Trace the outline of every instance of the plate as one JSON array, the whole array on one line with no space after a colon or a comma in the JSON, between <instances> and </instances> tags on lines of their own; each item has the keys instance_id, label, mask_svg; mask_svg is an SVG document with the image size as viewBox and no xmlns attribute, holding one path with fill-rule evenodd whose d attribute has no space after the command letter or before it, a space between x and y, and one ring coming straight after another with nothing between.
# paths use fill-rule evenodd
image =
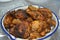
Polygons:
<instances>
[{"instance_id":1,"label":"plate","mask_svg":"<svg viewBox=\"0 0 60 40\"><path fill-rule=\"evenodd\" d=\"M52 27L52 31L51 29L50 33L47 33L46 36L42 37L42 39L47 39L45 40L50 39L50 37L54 32L55 34L55 32L58 27L58 20L54 12L52 12L53 18L54 20L55 18L56 23L57 23L55 28L53 29ZM8 33L4 27L3 22L3 21L5 17L6 16L3 16L2 23L2 28L3 30L7 35L8 36L12 39L15 39L15 37ZM12 9L9 11L21 9L25 9L29 6L25 6L21 7L19 6L17 7ZM33 5L31 5L36 7L39 8L45 8L43 6ZM21 40L21 38L19 39ZM40 39L39 37L38 39ZM6 12L5 11L5 13L6 13Z\"/></svg>"}]
</instances>

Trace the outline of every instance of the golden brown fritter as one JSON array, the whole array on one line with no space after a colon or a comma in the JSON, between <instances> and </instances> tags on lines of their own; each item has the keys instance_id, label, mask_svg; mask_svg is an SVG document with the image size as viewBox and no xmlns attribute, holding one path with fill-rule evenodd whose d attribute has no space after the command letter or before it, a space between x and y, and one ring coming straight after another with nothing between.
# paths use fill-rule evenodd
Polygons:
<instances>
[{"instance_id":1,"label":"golden brown fritter","mask_svg":"<svg viewBox=\"0 0 60 40\"><path fill-rule=\"evenodd\" d=\"M20 24L21 22L21 20L19 19L13 19L12 22L12 24Z\"/></svg>"},{"instance_id":2,"label":"golden brown fritter","mask_svg":"<svg viewBox=\"0 0 60 40\"><path fill-rule=\"evenodd\" d=\"M56 26L56 21L55 20L51 20L51 25Z\"/></svg>"},{"instance_id":3,"label":"golden brown fritter","mask_svg":"<svg viewBox=\"0 0 60 40\"><path fill-rule=\"evenodd\" d=\"M30 23L34 20L30 17L29 17L25 20Z\"/></svg>"},{"instance_id":4,"label":"golden brown fritter","mask_svg":"<svg viewBox=\"0 0 60 40\"><path fill-rule=\"evenodd\" d=\"M29 37L30 29L29 23L25 21L24 21L20 24L18 25L20 26L16 26L15 29L16 31L14 33L17 31L18 33L18 35L16 36L23 38L24 38L24 39Z\"/></svg>"},{"instance_id":5,"label":"golden brown fritter","mask_svg":"<svg viewBox=\"0 0 60 40\"><path fill-rule=\"evenodd\" d=\"M19 10L16 11L15 16L16 18L20 19L24 19L25 18L24 13L23 11L19 9Z\"/></svg>"},{"instance_id":6,"label":"golden brown fritter","mask_svg":"<svg viewBox=\"0 0 60 40\"><path fill-rule=\"evenodd\" d=\"M52 13L49 9L45 8L39 8L38 11L42 13L45 17L52 18Z\"/></svg>"},{"instance_id":7,"label":"golden brown fritter","mask_svg":"<svg viewBox=\"0 0 60 40\"><path fill-rule=\"evenodd\" d=\"M32 32L31 34L30 32L30 37L28 38L33 39L41 37L40 36L40 34L36 32Z\"/></svg>"},{"instance_id":8,"label":"golden brown fritter","mask_svg":"<svg viewBox=\"0 0 60 40\"><path fill-rule=\"evenodd\" d=\"M40 19L38 20L44 20L44 17L40 12L36 11L27 11L26 9L26 12L34 19L38 19L36 20Z\"/></svg>"},{"instance_id":9,"label":"golden brown fritter","mask_svg":"<svg viewBox=\"0 0 60 40\"><path fill-rule=\"evenodd\" d=\"M49 25L56 26L56 21L50 18L47 18L46 21Z\"/></svg>"},{"instance_id":10,"label":"golden brown fritter","mask_svg":"<svg viewBox=\"0 0 60 40\"><path fill-rule=\"evenodd\" d=\"M7 15L4 20L4 26L7 28L9 28L9 23L10 25L13 18L9 15Z\"/></svg>"},{"instance_id":11,"label":"golden brown fritter","mask_svg":"<svg viewBox=\"0 0 60 40\"><path fill-rule=\"evenodd\" d=\"M33 31L37 31L38 29L39 27L40 29L40 25L39 21L33 21L31 26L32 30Z\"/></svg>"},{"instance_id":12,"label":"golden brown fritter","mask_svg":"<svg viewBox=\"0 0 60 40\"><path fill-rule=\"evenodd\" d=\"M29 8L27 9L30 9L32 11L38 10L39 9L31 5L27 7Z\"/></svg>"}]
</instances>

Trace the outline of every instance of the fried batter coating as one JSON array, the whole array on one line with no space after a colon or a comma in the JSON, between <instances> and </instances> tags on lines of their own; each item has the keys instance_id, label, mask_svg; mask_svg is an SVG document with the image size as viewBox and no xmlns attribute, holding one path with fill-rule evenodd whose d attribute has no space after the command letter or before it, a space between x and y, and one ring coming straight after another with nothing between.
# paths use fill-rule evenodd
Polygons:
<instances>
[{"instance_id":1,"label":"fried batter coating","mask_svg":"<svg viewBox=\"0 0 60 40\"><path fill-rule=\"evenodd\" d=\"M56 26L56 21L55 20L51 20L51 24L54 26Z\"/></svg>"},{"instance_id":2,"label":"fried batter coating","mask_svg":"<svg viewBox=\"0 0 60 40\"><path fill-rule=\"evenodd\" d=\"M37 10L39 9L33 6L31 4L28 8L33 11L36 10Z\"/></svg>"},{"instance_id":3,"label":"fried batter coating","mask_svg":"<svg viewBox=\"0 0 60 40\"><path fill-rule=\"evenodd\" d=\"M48 27L48 24L44 21L34 21L33 20L32 24L31 28L32 26L32 31L36 31L40 32L44 29Z\"/></svg>"},{"instance_id":4,"label":"fried batter coating","mask_svg":"<svg viewBox=\"0 0 60 40\"><path fill-rule=\"evenodd\" d=\"M52 14L51 10L50 10L46 8L39 8L39 10L38 11L42 13L45 17L52 18Z\"/></svg>"},{"instance_id":5,"label":"fried batter coating","mask_svg":"<svg viewBox=\"0 0 60 40\"><path fill-rule=\"evenodd\" d=\"M13 18L9 15L7 15L4 20L4 25L7 29L9 27L9 23L10 25Z\"/></svg>"},{"instance_id":6,"label":"fried batter coating","mask_svg":"<svg viewBox=\"0 0 60 40\"><path fill-rule=\"evenodd\" d=\"M28 9L26 10L27 14L28 14L34 19L44 20L44 16L38 11L31 11Z\"/></svg>"},{"instance_id":7,"label":"fried batter coating","mask_svg":"<svg viewBox=\"0 0 60 40\"><path fill-rule=\"evenodd\" d=\"M17 37L17 34L15 30L15 26L9 29L9 33L14 36Z\"/></svg>"},{"instance_id":8,"label":"fried batter coating","mask_svg":"<svg viewBox=\"0 0 60 40\"><path fill-rule=\"evenodd\" d=\"M52 26L56 26L56 21L50 18L47 18L46 22Z\"/></svg>"},{"instance_id":9,"label":"fried batter coating","mask_svg":"<svg viewBox=\"0 0 60 40\"><path fill-rule=\"evenodd\" d=\"M29 17L25 20L28 21L30 23L34 20L30 17Z\"/></svg>"},{"instance_id":10,"label":"fried batter coating","mask_svg":"<svg viewBox=\"0 0 60 40\"><path fill-rule=\"evenodd\" d=\"M24 21L19 25L21 26L16 27L18 32L19 32L20 37L25 38L23 39L28 38L30 31L30 27L28 22ZM18 36L18 35L17 34L17 36Z\"/></svg>"},{"instance_id":11,"label":"fried batter coating","mask_svg":"<svg viewBox=\"0 0 60 40\"><path fill-rule=\"evenodd\" d=\"M40 37L39 33L35 32L31 32L33 33L30 33L30 37L28 38L32 39L39 38Z\"/></svg>"},{"instance_id":12,"label":"fried batter coating","mask_svg":"<svg viewBox=\"0 0 60 40\"><path fill-rule=\"evenodd\" d=\"M50 32L51 28L50 27L46 27L48 28L45 28L45 32L47 33Z\"/></svg>"},{"instance_id":13,"label":"fried batter coating","mask_svg":"<svg viewBox=\"0 0 60 40\"><path fill-rule=\"evenodd\" d=\"M39 30L37 29L41 27L40 26L39 21L34 21L33 20L32 24L31 28L32 26L32 31L34 31Z\"/></svg>"},{"instance_id":14,"label":"fried batter coating","mask_svg":"<svg viewBox=\"0 0 60 40\"><path fill-rule=\"evenodd\" d=\"M17 19L13 19L12 22L12 24L20 24L21 22L21 20Z\"/></svg>"},{"instance_id":15,"label":"fried batter coating","mask_svg":"<svg viewBox=\"0 0 60 40\"><path fill-rule=\"evenodd\" d=\"M25 14L26 15L24 11L19 9L19 10L16 11L15 16L16 18L21 19L25 19L26 18Z\"/></svg>"},{"instance_id":16,"label":"fried batter coating","mask_svg":"<svg viewBox=\"0 0 60 40\"><path fill-rule=\"evenodd\" d=\"M46 35L46 32L44 31L43 30L40 34L42 37Z\"/></svg>"}]
</instances>

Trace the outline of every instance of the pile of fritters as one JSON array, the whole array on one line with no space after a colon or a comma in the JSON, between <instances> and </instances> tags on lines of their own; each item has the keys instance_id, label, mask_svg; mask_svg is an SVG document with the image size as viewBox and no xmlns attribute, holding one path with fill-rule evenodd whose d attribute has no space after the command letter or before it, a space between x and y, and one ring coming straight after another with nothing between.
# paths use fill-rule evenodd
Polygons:
<instances>
[{"instance_id":1,"label":"pile of fritters","mask_svg":"<svg viewBox=\"0 0 60 40\"><path fill-rule=\"evenodd\" d=\"M9 33L16 37L26 39L32 39L39 38L44 36L48 33L50 32L51 28L51 27L56 25L56 21L52 19L52 13L49 9L45 8L37 8L31 5L25 10L20 9L16 10L7 12L7 14L4 20L4 25L7 30L9 29Z\"/></svg>"}]
</instances>

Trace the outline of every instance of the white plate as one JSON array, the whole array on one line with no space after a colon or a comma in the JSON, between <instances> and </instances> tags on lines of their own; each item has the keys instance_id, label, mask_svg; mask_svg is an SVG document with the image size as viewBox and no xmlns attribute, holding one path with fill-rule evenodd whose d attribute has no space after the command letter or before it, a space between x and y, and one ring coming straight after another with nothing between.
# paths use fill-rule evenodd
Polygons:
<instances>
[{"instance_id":1,"label":"white plate","mask_svg":"<svg viewBox=\"0 0 60 40\"><path fill-rule=\"evenodd\" d=\"M42 37L43 38L47 36L48 35L52 34L56 28L57 28L58 22L56 21L58 21L55 15L55 14L52 13L53 17L53 18L56 22L56 27L55 28L51 28L53 29L48 33L47 32L46 36ZM25 9L29 7L27 6L19 7L21 6L14 8L11 10L9 11L21 9ZM32 5L35 7L40 8L44 8L44 7L36 5ZM44 40L48 40L52 37L50 35L49 37ZM2 20L2 26L4 27L3 22L3 21L5 17L4 15L4 18ZM14 36L10 36L14 39L16 38ZM5 28L4 29L9 35L9 31L8 33ZM21 40L21 38L19 39ZM40 39L39 37L38 39Z\"/></svg>"}]
</instances>

